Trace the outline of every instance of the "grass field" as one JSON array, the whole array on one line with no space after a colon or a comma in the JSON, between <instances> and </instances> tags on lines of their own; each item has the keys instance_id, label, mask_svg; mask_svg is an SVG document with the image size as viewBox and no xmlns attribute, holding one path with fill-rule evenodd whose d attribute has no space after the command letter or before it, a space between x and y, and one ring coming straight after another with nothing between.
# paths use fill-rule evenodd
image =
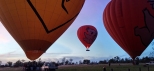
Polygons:
<instances>
[{"instance_id":1,"label":"grass field","mask_svg":"<svg viewBox=\"0 0 154 71\"><path fill-rule=\"evenodd\" d=\"M148 71L148 67L144 67L143 64L138 65L134 66L131 64L119 64L121 65L117 64L111 64L110 68L108 65L109 64L103 64L99 65L71 65L59 66L59 69L55 70L58 71L103 71L103 67L106 67L106 71L111 71L112 68L113 70L114 71L128 71L129 68L130 70L131 71L139 71L139 68L141 68L141 71ZM21 66L20 68L0 68L0 71L22 71L22 70ZM151 64L149 67L149 71L154 71L154 65L152 66Z\"/></svg>"}]
</instances>

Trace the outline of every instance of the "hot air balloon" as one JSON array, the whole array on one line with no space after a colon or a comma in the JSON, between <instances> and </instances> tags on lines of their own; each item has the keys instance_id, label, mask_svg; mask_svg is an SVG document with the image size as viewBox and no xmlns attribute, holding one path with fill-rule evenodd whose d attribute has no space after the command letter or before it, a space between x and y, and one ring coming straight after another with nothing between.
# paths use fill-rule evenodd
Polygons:
<instances>
[{"instance_id":1,"label":"hot air balloon","mask_svg":"<svg viewBox=\"0 0 154 71\"><path fill-rule=\"evenodd\" d=\"M67 29L73 22L80 12L81 8L82 8L85 1L86 0L0 0L0 18L2 23L7 30L16 41L21 47L25 53L28 59L29 58L30 60L34 60L38 58L55 42Z\"/></svg>"},{"instance_id":2,"label":"hot air balloon","mask_svg":"<svg viewBox=\"0 0 154 71\"><path fill-rule=\"evenodd\" d=\"M110 35L116 42L119 46L129 54L133 60L138 56L140 56L142 53L147 47L150 44L154 37L154 17L154 2L151 0L111 0L107 5L103 13L103 17L104 25L106 29Z\"/></svg>"},{"instance_id":3,"label":"hot air balloon","mask_svg":"<svg viewBox=\"0 0 154 71\"><path fill-rule=\"evenodd\" d=\"M91 51L89 49L91 45L92 45L96 38L98 33L97 34L97 30L94 26L90 25L86 25L82 26L78 29L77 34L77 35L79 39L86 48L86 51Z\"/></svg>"}]
</instances>

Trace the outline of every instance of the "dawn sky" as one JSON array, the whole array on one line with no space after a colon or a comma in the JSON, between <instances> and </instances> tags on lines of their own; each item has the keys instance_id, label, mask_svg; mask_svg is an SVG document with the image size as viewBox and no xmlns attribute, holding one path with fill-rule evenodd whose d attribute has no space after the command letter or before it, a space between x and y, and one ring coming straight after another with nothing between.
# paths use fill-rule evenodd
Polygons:
<instances>
[{"instance_id":1,"label":"dawn sky","mask_svg":"<svg viewBox=\"0 0 154 71\"><path fill-rule=\"evenodd\" d=\"M56 61L64 57L69 58L73 58L73 61L78 61L84 59L91 59L95 61L104 60L102 59L107 59L111 58L115 56L124 57L129 57L129 55L113 40L107 32L103 24L103 21L102 16L105 7L110 0L86 0L84 5L80 13L76 19L72 24L65 32L61 37L59 37L55 43L51 45L47 51L40 57L43 61L47 60L48 61ZM21 48L18 44L7 31L1 23L0 24L0 59L3 63L7 61L15 61L20 59L28 60L26 56ZM90 50L91 51L87 52L85 47L84 46L80 41L77 36L77 31L80 26L82 26L83 25L92 25L97 28L98 34L98 35L95 41L90 48ZM153 45L152 47L151 43L148 48L143 52L141 56L144 56L149 55L152 50Z\"/></svg>"}]
</instances>

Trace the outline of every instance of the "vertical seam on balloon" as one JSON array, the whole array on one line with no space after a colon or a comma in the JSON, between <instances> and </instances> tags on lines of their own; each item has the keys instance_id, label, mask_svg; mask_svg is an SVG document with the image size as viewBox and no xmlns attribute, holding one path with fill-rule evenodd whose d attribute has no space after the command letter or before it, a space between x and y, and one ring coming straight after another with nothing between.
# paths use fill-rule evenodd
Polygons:
<instances>
[{"instance_id":1,"label":"vertical seam on balloon","mask_svg":"<svg viewBox=\"0 0 154 71\"><path fill-rule=\"evenodd\" d=\"M113 34L113 30L111 29L111 25L110 27L111 23L109 23L109 20L108 20L110 16L107 16L108 13L107 12L110 7L109 7L111 3L111 0L106 7L104 11L104 14L105 18L104 18L106 23L104 23L104 25L106 28L111 38L117 39L117 37L113 36L110 35L116 35L114 34ZM106 18L107 18L107 19L106 20ZM109 30L110 30L110 31L109 32ZM110 25L109 25L109 24L110 24Z\"/></svg>"},{"instance_id":2,"label":"vertical seam on balloon","mask_svg":"<svg viewBox=\"0 0 154 71\"><path fill-rule=\"evenodd\" d=\"M123 18L124 18L123 9L123 0L120 1L120 5L121 11L122 19L123 23L125 23L125 22ZM125 43L127 43L127 39L124 38L124 36L122 36L123 38L124 43L123 42L125 48L126 45L127 47L127 44L124 44ZM120 27L126 29L125 26L125 24L124 25L124 27ZM120 30L121 34L122 35L123 35L121 31ZM128 36L126 34L128 33L124 34L124 35Z\"/></svg>"},{"instance_id":3,"label":"vertical seam on balloon","mask_svg":"<svg viewBox=\"0 0 154 71\"><path fill-rule=\"evenodd\" d=\"M27 12L26 5L26 1L23 3L25 4L25 8L23 9L25 9L26 17L27 24L28 28L27 26L28 30L27 28L28 32L30 31L29 27L28 22ZM28 34L28 38L30 38L30 34Z\"/></svg>"},{"instance_id":4,"label":"vertical seam on balloon","mask_svg":"<svg viewBox=\"0 0 154 71\"><path fill-rule=\"evenodd\" d=\"M122 36L121 37L117 36L117 38L121 41L119 42L123 45L119 47L126 46L128 45L124 44L126 42L125 38L124 38L120 28L124 28L123 27L119 27L121 25L118 24L117 28L118 26L118 29L116 30L120 32L119 33L117 32L117 34ZM123 17L122 6L122 0L116 0L116 2L119 1L120 3L120 9L121 7L120 12ZM114 9L115 13L114 11L115 15L116 18L117 16L115 12L117 11L115 9L117 9L116 6L117 8L117 3L115 3L115 8ZM117 18L116 19L115 21L117 21L115 22L119 23ZM115 24L114 23L114 25L115 25ZM123 42L124 42L124 43L123 44ZM123 49L123 48L122 47L122 49Z\"/></svg>"},{"instance_id":5,"label":"vertical seam on balloon","mask_svg":"<svg viewBox=\"0 0 154 71\"><path fill-rule=\"evenodd\" d=\"M51 20L54 14L55 14L54 10L55 12L56 6L59 0L57 0L56 3L53 4L55 4L54 7L54 8L51 15L50 20L48 23L50 23L48 24L52 23L52 20ZM54 26L55 26L55 22L54 24L51 25ZM49 31L49 30L48 29L48 31Z\"/></svg>"},{"instance_id":6,"label":"vertical seam on balloon","mask_svg":"<svg viewBox=\"0 0 154 71\"><path fill-rule=\"evenodd\" d=\"M109 15L107 21L110 25L109 25L108 26L108 27L111 31L112 33L110 34L115 35L114 31L110 28L113 28L111 26L111 23L109 21L108 19L110 19L110 17ZM107 13L106 11L106 14L110 15L110 13L109 14L110 11L110 5L111 5L112 1L111 1L108 6L106 10L109 11L109 13L108 11ZM117 37L114 38L119 39ZM113 37L112 35L111 37Z\"/></svg>"},{"instance_id":7,"label":"vertical seam on balloon","mask_svg":"<svg viewBox=\"0 0 154 71\"><path fill-rule=\"evenodd\" d=\"M124 6L123 1L124 0L121 0L121 13L123 14L121 14L123 18L122 17L123 23L125 23L124 18L123 9L123 4ZM126 47L130 45L128 43L127 45L128 41L127 43L128 40L124 38L124 36L123 37L122 35L124 41L126 44L125 43L124 48L126 45ZM125 25L126 26L125 24L123 26L125 27L120 27L126 29ZM129 36L127 35L127 31L125 35L124 33L125 36ZM121 31L121 34L124 35L122 34L122 33Z\"/></svg>"},{"instance_id":8,"label":"vertical seam on balloon","mask_svg":"<svg viewBox=\"0 0 154 71\"><path fill-rule=\"evenodd\" d=\"M28 27L28 22L27 18L28 20L27 15L26 4L26 0L24 3L24 8L22 8L26 10L25 11L26 17L25 15L27 24ZM30 36L30 34L28 34L28 39ZM24 52L25 50L25 48L21 48L23 49ZM29 32L29 27L27 29ZM19 43L19 45L20 45L20 44ZM22 47L22 46L21 45L21 47Z\"/></svg>"},{"instance_id":9,"label":"vertical seam on balloon","mask_svg":"<svg viewBox=\"0 0 154 71\"><path fill-rule=\"evenodd\" d=\"M33 25L34 24L32 29L34 32L33 31L33 36L32 37L36 39L36 37L34 36L36 36L35 32L36 26L35 27L36 23L36 19L35 17L34 21ZM37 46L36 41L32 42L34 43L31 43L32 47L34 44ZM34 0L34 4L33 2L34 5L32 6L36 6L36 0ZM33 47L34 52L33 50L34 53L36 48L37 47Z\"/></svg>"},{"instance_id":10,"label":"vertical seam on balloon","mask_svg":"<svg viewBox=\"0 0 154 71\"><path fill-rule=\"evenodd\" d=\"M9 9L7 4L5 0L5 3L9 11L10 16L11 15L11 20L12 18L13 23L15 23L14 20L10 12L10 9ZM13 30L15 29L12 29L12 26L11 28L12 33L13 32L15 31L12 31ZM17 35L15 34L11 33L14 35ZM8 21L7 21L8 23L10 22ZM4 15L5 17L5 14ZM10 26L10 25L9 24L9 26ZM17 29L17 31L18 31L18 30ZM14 37L13 36L13 38L14 38ZM15 40L16 40L16 39L15 38Z\"/></svg>"},{"instance_id":11,"label":"vertical seam on balloon","mask_svg":"<svg viewBox=\"0 0 154 71\"><path fill-rule=\"evenodd\" d=\"M120 5L121 11L121 15L123 16L122 6L122 2L123 0L120 1L121 5L120 3L121 7Z\"/></svg>"},{"instance_id":12,"label":"vertical seam on balloon","mask_svg":"<svg viewBox=\"0 0 154 71\"><path fill-rule=\"evenodd\" d=\"M10 9L8 7L5 0L5 5L7 6L8 10ZM12 17L12 15L11 18L13 21L14 24L14 21ZM10 22L6 19L8 23ZM3 13L5 17L6 18L5 14ZM11 15L10 13L10 12L8 13ZM1 9L1 11L2 11L2 10ZM9 26L10 26L10 25L9 24Z\"/></svg>"},{"instance_id":13,"label":"vertical seam on balloon","mask_svg":"<svg viewBox=\"0 0 154 71\"><path fill-rule=\"evenodd\" d=\"M40 32L38 32L38 36L36 32L35 30L34 32L35 37L34 35L35 38L36 34L39 38L40 35ZM37 30L41 30L39 29L35 26L36 24L36 18L34 21L35 25L34 23L34 28L37 28ZM39 45L37 43L39 42L34 41L36 42L34 43L37 47ZM35 3L35 8L37 4L36 0L35 1L34 5ZM40 45L41 46L44 44ZM37 48L36 46L35 48ZM36 37L36 39L37 39L37 38ZM40 49L40 48L39 47L39 49Z\"/></svg>"},{"instance_id":14,"label":"vertical seam on balloon","mask_svg":"<svg viewBox=\"0 0 154 71\"><path fill-rule=\"evenodd\" d=\"M131 42L130 44L129 40L134 38L128 38L130 39L126 39L126 43L127 45L126 46L126 51L130 57L131 57L130 53L132 52L128 51L127 50L130 50L128 49L133 47L130 47ZM123 20L124 18L123 22L125 23L124 26L126 26L126 22L125 19L126 15L124 15L124 12L123 14ZM125 32L127 33L125 33L127 37L130 37L128 31ZM130 1L126 1L129 3L127 4L130 5L132 3ZM128 8L131 12L130 7L130 6L127 7L127 10ZM125 1L122 0L120 1L127 2ZM127 28L124 29L127 30ZM131 18L130 20L132 21ZM121 11L123 12L125 11ZM122 5L122 7L123 7L123 6ZM129 13L130 13L130 12L129 11Z\"/></svg>"},{"instance_id":15,"label":"vertical seam on balloon","mask_svg":"<svg viewBox=\"0 0 154 71\"><path fill-rule=\"evenodd\" d=\"M126 50L128 50L128 47L132 48L130 47L130 43L129 40L133 38L126 39L124 38L122 39L126 40L125 43L126 43L125 47L126 45ZM124 16L124 11L122 10L123 20L124 24L125 27L126 25L125 30L127 30L126 21L124 19L126 16L125 14ZM125 2L126 2L126 1L122 0L120 1L122 1L121 6L122 9L124 4L122 3ZM124 36L130 37L127 31L125 33L126 35ZM130 7L131 6L128 6L127 9L129 9L131 12ZM129 2L128 5L132 4L131 3L131 2L127 1L127 2ZM132 21L131 18L130 20ZM127 52L129 51L125 51ZM130 13L130 12L129 11L129 13Z\"/></svg>"},{"instance_id":16,"label":"vertical seam on balloon","mask_svg":"<svg viewBox=\"0 0 154 71\"><path fill-rule=\"evenodd\" d=\"M113 22L113 20L114 19L110 17L110 21L111 19L112 21L109 22L113 24L111 25L112 27L115 31L114 32L115 35L118 35L116 36L120 41L121 43L122 41L120 37L119 38L120 33L119 35L117 31L119 30L116 30L116 28ZM110 14L109 15L111 16L112 13L113 16L112 12L111 12L111 8L113 5L111 4L115 4L115 1L117 0L115 0L110 4L112 5L108 8L110 9L109 12ZM122 43L124 47L125 44ZM114 6L114 10L115 10L115 6ZM118 44L120 47L122 46Z\"/></svg>"},{"instance_id":17,"label":"vertical seam on balloon","mask_svg":"<svg viewBox=\"0 0 154 71\"><path fill-rule=\"evenodd\" d=\"M127 30L125 26L126 26L125 23L124 17L124 13L122 9L123 9L123 5L125 4L122 3L127 1L121 0L121 11L123 18L122 17L124 25L125 28L123 29ZM127 46L128 48L130 44L128 40L129 39L125 39L123 36L123 40L124 38L126 45L125 43L126 49L128 49ZM128 37L128 32L126 32L125 35L126 36ZM126 8L129 9L131 7ZM128 2L128 4L129 4L129 3ZM130 37L130 39L131 39L131 38ZM126 50L126 52L127 52L127 51Z\"/></svg>"},{"instance_id":18,"label":"vertical seam on balloon","mask_svg":"<svg viewBox=\"0 0 154 71\"><path fill-rule=\"evenodd\" d=\"M18 11L15 1L16 0L14 0L15 6L17 13L18 18L20 23L21 29L23 34L20 36L23 36L25 39L25 33L26 33L23 28L23 24L22 26L21 22ZM17 28L16 27L16 29L17 29Z\"/></svg>"},{"instance_id":19,"label":"vertical seam on balloon","mask_svg":"<svg viewBox=\"0 0 154 71\"><path fill-rule=\"evenodd\" d=\"M55 9L57 4L56 4L55 5L54 9L52 13L53 13L52 15L54 14ZM55 23L52 25L55 26L57 24ZM49 24L51 22L52 24L52 21L49 21ZM53 16L52 16L50 18L51 20ZM58 4L58 0L57 1ZM62 4L62 3L61 2L61 4Z\"/></svg>"},{"instance_id":20,"label":"vertical seam on balloon","mask_svg":"<svg viewBox=\"0 0 154 71\"><path fill-rule=\"evenodd\" d=\"M14 22L15 28L16 26L16 25L12 15L10 11L10 14ZM15 33L17 33L16 31ZM14 0L14 1L15 1L16 0Z\"/></svg>"},{"instance_id":21,"label":"vertical seam on balloon","mask_svg":"<svg viewBox=\"0 0 154 71\"><path fill-rule=\"evenodd\" d=\"M133 21L131 17L130 18L130 24L132 28L130 29L133 30ZM130 8L131 5L131 8L135 8L137 7L132 7L134 6L130 4L133 2L129 1L129 8ZM130 35L130 39L133 40L134 38L133 32L132 35ZM130 13L132 16L132 11L134 13L136 11L132 10L129 9ZM132 46L137 46L135 45L139 43L132 43ZM135 52L137 51L136 50L139 50L135 48L134 49L135 51L133 51L133 50L130 52ZM136 5L137 3L137 6L139 2L138 1L134 1ZM131 55L132 59L134 59L133 56L134 57L134 53L133 54L133 55L132 57ZM128 43L131 44L131 42ZM128 34L129 36L129 33L127 33ZM133 14L133 16L134 16L134 15ZM137 55L138 55L138 54L137 53ZM135 56L136 58L136 55Z\"/></svg>"},{"instance_id":22,"label":"vertical seam on balloon","mask_svg":"<svg viewBox=\"0 0 154 71\"><path fill-rule=\"evenodd\" d=\"M107 27L110 31L112 33L108 34L112 37L113 40L118 39L115 35L115 34L113 30L112 29L111 24L108 19L111 17L109 16L107 17L107 15L105 15L107 18L106 21L108 25L107 26ZM107 13L107 12L110 8L110 6L112 2L110 2L107 7L106 10L107 11L105 13L109 15L110 13ZM114 35L115 36L112 36L110 35ZM117 41L116 43L118 43ZM110 24L110 25L109 26L109 24Z\"/></svg>"}]
</instances>

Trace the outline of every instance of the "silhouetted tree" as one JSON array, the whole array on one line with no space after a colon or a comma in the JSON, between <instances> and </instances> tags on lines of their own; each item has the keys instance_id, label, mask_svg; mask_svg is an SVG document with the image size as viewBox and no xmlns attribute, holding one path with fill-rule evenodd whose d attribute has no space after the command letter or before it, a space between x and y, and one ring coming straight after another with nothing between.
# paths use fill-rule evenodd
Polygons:
<instances>
[{"instance_id":1,"label":"silhouetted tree","mask_svg":"<svg viewBox=\"0 0 154 71\"><path fill-rule=\"evenodd\" d=\"M79 64L83 64L83 63L80 59Z\"/></svg>"},{"instance_id":2,"label":"silhouetted tree","mask_svg":"<svg viewBox=\"0 0 154 71\"><path fill-rule=\"evenodd\" d=\"M70 61L70 64L72 64L73 59L71 57L69 61Z\"/></svg>"},{"instance_id":3,"label":"silhouetted tree","mask_svg":"<svg viewBox=\"0 0 154 71\"><path fill-rule=\"evenodd\" d=\"M65 65L68 65L69 61L67 59L65 62Z\"/></svg>"},{"instance_id":4,"label":"silhouetted tree","mask_svg":"<svg viewBox=\"0 0 154 71\"><path fill-rule=\"evenodd\" d=\"M12 62L8 61L10 62L7 62L9 67L13 66L12 65Z\"/></svg>"},{"instance_id":5,"label":"silhouetted tree","mask_svg":"<svg viewBox=\"0 0 154 71\"><path fill-rule=\"evenodd\" d=\"M107 60L104 60L102 61L97 62L100 64L107 64Z\"/></svg>"},{"instance_id":6,"label":"silhouetted tree","mask_svg":"<svg viewBox=\"0 0 154 71\"><path fill-rule=\"evenodd\" d=\"M2 63L2 62L1 60L0 63L0 67Z\"/></svg>"},{"instance_id":7,"label":"silhouetted tree","mask_svg":"<svg viewBox=\"0 0 154 71\"><path fill-rule=\"evenodd\" d=\"M84 61L83 59L83 64L89 64L90 62L90 60L86 59Z\"/></svg>"},{"instance_id":8,"label":"silhouetted tree","mask_svg":"<svg viewBox=\"0 0 154 71\"><path fill-rule=\"evenodd\" d=\"M125 62L124 58L121 58L119 62L121 63L125 63Z\"/></svg>"},{"instance_id":9,"label":"silhouetted tree","mask_svg":"<svg viewBox=\"0 0 154 71\"><path fill-rule=\"evenodd\" d=\"M19 60L15 62L14 65L15 66L17 67L22 66L22 62Z\"/></svg>"},{"instance_id":10,"label":"silhouetted tree","mask_svg":"<svg viewBox=\"0 0 154 71\"><path fill-rule=\"evenodd\" d=\"M117 56L115 58L114 56L114 60L117 64L119 62L120 58L121 57Z\"/></svg>"},{"instance_id":11,"label":"silhouetted tree","mask_svg":"<svg viewBox=\"0 0 154 71\"><path fill-rule=\"evenodd\" d=\"M5 66L6 67L10 66L6 63Z\"/></svg>"},{"instance_id":12,"label":"silhouetted tree","mask_svg":"<svg viewBox=\"0 0 154 71\"><path fill-rule=\"evenodd\" d=\"M108 61L111 63L115 63L115 59L112 58Z\"/></svg>"}]
</instances>

